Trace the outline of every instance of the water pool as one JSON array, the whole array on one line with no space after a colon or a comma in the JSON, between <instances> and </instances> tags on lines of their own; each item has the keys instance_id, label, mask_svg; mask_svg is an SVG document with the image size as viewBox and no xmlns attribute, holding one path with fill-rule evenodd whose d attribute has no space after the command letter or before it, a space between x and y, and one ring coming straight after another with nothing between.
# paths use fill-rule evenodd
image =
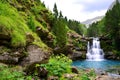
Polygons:
<instances>
[{"instance_id":1,"label":"water pool","mask_svg":"<svg viewBox=\"0 0 120 80\"><path fill-rule=\"evenodd\" d=\"M82 60L83 61L79 60L78 61L74 61L72 64L72 66L76 66L77 68L86 69L99 69L106 70L114 66L120 66L120 61L112 60L108 60L96 61Z\"/></svg>"}]
</instances>

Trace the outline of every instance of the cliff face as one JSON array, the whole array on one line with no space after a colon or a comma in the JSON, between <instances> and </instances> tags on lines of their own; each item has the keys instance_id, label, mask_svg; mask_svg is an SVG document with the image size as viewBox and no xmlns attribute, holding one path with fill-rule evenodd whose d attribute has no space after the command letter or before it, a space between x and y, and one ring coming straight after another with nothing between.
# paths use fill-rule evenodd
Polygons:
<instances>
[{"instance_id":1,"label":"cliff face","mask_svg":"<svg viewBox=\"0 0 120 80\"><path fill-rule=\"evenodd\" d=\"M27 63L29 64L31 63L40 62L44 60L49 58L50 54L52 51L50 47L47 47L51 44L53 44L54 35L50 32L50 25L52 24L49 24L52 20L53 15L52 14L49 10L45 8L45 5L38 0L0 0L0 62L12 64L21 64L23 65ZM26 59L26 63L22 62ZM32 55L32 53L35 53L35 55ZM35 58L30 58L33 57Z\"/></svg>"}]
</instances>

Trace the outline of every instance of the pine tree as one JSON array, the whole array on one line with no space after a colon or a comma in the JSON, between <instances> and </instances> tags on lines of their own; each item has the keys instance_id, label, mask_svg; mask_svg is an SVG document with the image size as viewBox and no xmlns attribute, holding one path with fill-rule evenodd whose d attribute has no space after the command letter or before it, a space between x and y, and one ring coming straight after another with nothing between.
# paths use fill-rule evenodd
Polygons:
<instances>
[{"instance_id":1,"label":"pine tree","mask_svg":"<svg viewBox=\"0 0 120 80\"><path fill-rule=\"evenodd\" d=\"M117 50L120 50L120 24L119 26L120 20L120 2L119 4L118 0L116 0L116 3L111 10L107 11L105 18L105 19L106 33L107 31L109 35L110 33L110 37L113 41L113 44Z\"/></svg>"},{"instance_id":2,"label":"pine tree","mask_svg":"<svg viewBox=\"0 0 120 80\"><path fill-rule=\"evenodd\" d=\"M53 10L55 17L56 18L57 18L59 13L58 12L57 6L55 2Z\"/></svg>"}]
</instances>

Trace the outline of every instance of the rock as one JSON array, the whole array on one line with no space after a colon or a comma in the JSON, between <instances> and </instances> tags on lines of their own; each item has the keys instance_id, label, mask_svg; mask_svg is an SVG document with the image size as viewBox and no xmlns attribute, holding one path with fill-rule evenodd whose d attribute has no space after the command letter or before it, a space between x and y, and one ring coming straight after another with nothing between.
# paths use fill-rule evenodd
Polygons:
<instances>
[{"instance_id":1,"label":"rock","mask_svg":"<svg viewBox=\"0 0 120 80\"><path fill-rule=\"evenodd\" d=\"M42 79L47 78L48 74L48 72L45 68L41 67L37 67L38 76Z\"/></svg>"},{"instance_id":2,"label":"rock","mask_svg":"<svg viewBox=\"0 0 120 80\"><path fill-rule=\"evenodd\" d=\"M0 34L0 40L5 40L10 41L11 39L10 35L9 34L1 33Z\"/></svg>"},{"instance_id":3,"label":"rock","mask_svg":"<svg viewBox=\"0 0 120 80\"><path fill-rule=\"evenodd\" d=\"M111 59L116 60L120 60L120 56L117 55L111 51L112 52L108 51L110 52L104 52L107 54L104 55L106 59Z\"/></svg>"},{"instance_id":4,"label":"rock","mask_svg":"<svg viewBox=\"0 0 120 80\"><path fill-rule=\"evenodd\" d=\"M101 69L96 69L95 72L97 75L107 75L107 72Z\"/></svg>"},{"instance_id":5,"label":"rock","mask_svg":"<svg viewBox=\"0 0 120 80\"><path fill-rule=\"evenodd\" d=\"M64 74L63 77L67 79L65 80L73 80L74 77L79 76L76 74Z\"/></svg>"},{"instance_id":6,"label":"rock","mask_svg":"<svg viewBox=\"0 0 120 80\"><path fill-rule=\"evenodd\" d=\"M9 46L11 39L11 38L10 34L6 32L6 30L2 27L0 25L0 45L4 45Z\"/></svg>"},{"instance_id":7,"label":"rock","mask_svg":"<svg viewBox=\"0 0 120 80\"><path fill-rule=\"evenodd\" d=\"M86 58L86 55L84 51L74 51L73 54L72 53L69 57L73 60L77 60L84 59Z\"/></svg>"},{"instance_id":8,"label":"rock","mask_svg":"<svg viewBox=\"0 0 120 80\"><path fill-rule=\"evenodd\" d=\"M29 45L27 48L27 50L28 56L24 58L22 62L21 61L21 65L26 66L27 65L31 65L35 63L40 63L45 61L48 60L51 52L49 51L42 51L44 50L39 47L35 45Z\"/></svg>"},{"instance_id":9,"label":"rock","mask_svg":"<svg viewBox=\"0 0 120 80\"><path fill-rule=\"evenodd\" d=\"M72 72L78 74L79 72L77 68L76 67L72 67Z\"/></svg>"},{"instance_id":10,"label":"rock","mask_svg":"<svg viewBox=\"0 0 120 80\"><path fill-rule=\"evenodd\" d=\"M37 26L36 29L36 31L39 36L39 38L40 36L42 40L43 38L43 40L48 36L49 32L47 30L43 30L40 26Z\"/></svg>"},{"instance_id":11,"label":"rock","mask_svg":"<svg viewBox=\"0 0 120 80\"><path fill-rule=\"evenodd\" d=\"M18 64L20 60L20 58L26 55L24 52L25 52L24 48L12 49L9 48L4 46L0 46L0 62L8 64Z\"/></svg>"},{"instance_id":12,"label":"rock","mask_svg":"<svg viewBox=\"0 0 120 80\"><path fill-rule=\"evenodd\" d=\"M66 55L72 54L73 53L72 46L71 45L67 45L63 47L55 47L53 51L55 54L59 54L62 53Z\"/></svg>"},{"instance_id":13,"label":"rock","mask_svg":"<svg viewBox=\"0 0 120 80\"><path fill-rule=\"evenodd\" d=\"M32 43L34 40L34 36L33 38L32 34L28 33L26 35L26 40L27 44Z\"/></svg>"},{"instance_id":14,"label":"rock","mask_svg":"<svg viewBox=\"0 0 120 80\"><path fill-rule=\"evenodd\" d=\"M0 62L6 63L9 64L14 64L18 63L19 59L19 57L15 57L10 55L10 53L4 52L4 53L0 55Z\"/></svg>"},{"instance_id":15,"label":"rock","mask_svg":"<svg viewBox=\"0 0 120 80\"><path fill-rule=\"evenodd\" d=\"M58 80L60 79L56 76L51 76L46 80Z\"/></svg>"},{"instance_id":16,"label":"rock","mask_svg":"<svg viewBox=\"0 0 120 80\"><path fill-rule=\"evenodd\" d=\"M60 79L56 76L51 76L46 80L58 80Z\"/></svg>"}]
</instances>

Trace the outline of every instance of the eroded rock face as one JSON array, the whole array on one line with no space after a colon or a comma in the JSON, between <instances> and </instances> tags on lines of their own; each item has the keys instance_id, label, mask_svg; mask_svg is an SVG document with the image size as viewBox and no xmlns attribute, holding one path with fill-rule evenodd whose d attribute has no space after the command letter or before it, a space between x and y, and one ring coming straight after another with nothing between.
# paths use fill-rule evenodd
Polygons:
<instances>
[{"instance_id":1,"label":"eroded rock face","mask_svg":"<svg viewBox=\"0 0 120 80\"><path fill-rule=\"evenodd\" d=\"M8 46L10 44L11 38L11 37L9 33L11 31L9 31L3 28L5 27L0 25L0 45L4 45Z\"/></svg>"},{"instance_id":2,"label":"eroded rock face","mask_svg":"<svg viewBox=\"0 0 120 80\"><path fill-rule=\"evenodd\" d=\"M23 48L14 50L8 49L8 48L4 46L0 46L0 62L8 64L18 64L19 62L19 58L20 58L24 55L23 51L25 50Z\"/></svg>"},{"instance_id":3,"label":"eroded rock face","mask_svg":"<svg viewBox=\"0 0 120 80\"><path fill-rule=\"evenodd\" d=\"M31 45L27 47L27 50L28 56L24 58L22 62L20 63L24 66L29 65L31 65L35 63L40 63L46 61L48 58L49 60L50 52L46 51L43 51L42 49L35 45Z\"/></svg>"}]
</instances>

